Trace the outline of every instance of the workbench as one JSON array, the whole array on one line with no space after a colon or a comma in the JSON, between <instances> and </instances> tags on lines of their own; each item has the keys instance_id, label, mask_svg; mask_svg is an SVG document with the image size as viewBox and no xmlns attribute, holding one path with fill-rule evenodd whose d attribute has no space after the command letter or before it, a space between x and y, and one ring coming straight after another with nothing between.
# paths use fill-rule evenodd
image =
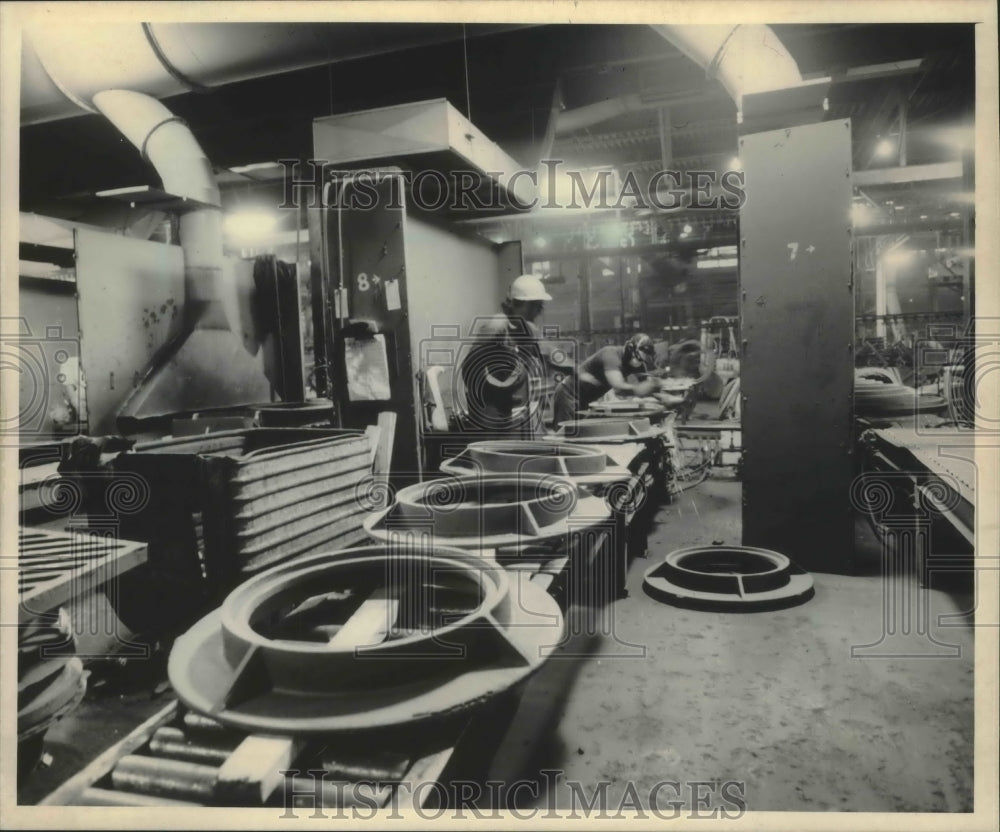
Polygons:
<instances>
[{"instance_id":1,"label":"workbench","mask_svg":"<svg viewBox=\"0 0 1000 832\"><path fill-rule=\"evenodd\" d=\"M887 568L900 568L912 552L912 567L921 586L927 587L950 574L954 578L974 573L976 552L975 517L978 469L976 463L976 439L974 431L947 426L935 428L896 425L862 430L858 452L865 468L855 480L852 498L867 519L884 549L884 562Z\"/></svg>"}]
</instances>

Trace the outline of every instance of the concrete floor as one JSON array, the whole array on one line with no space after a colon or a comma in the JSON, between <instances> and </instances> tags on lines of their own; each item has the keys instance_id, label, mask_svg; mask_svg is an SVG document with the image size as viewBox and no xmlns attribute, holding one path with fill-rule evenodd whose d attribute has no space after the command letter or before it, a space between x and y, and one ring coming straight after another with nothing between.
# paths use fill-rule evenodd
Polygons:
<instances>
[{"instance_id":1,"label":"concrete floor","mask_svg":"<svg viewBox=\"0 0 1000 832\"><path fill-rule=\"evenodd\" d=\"M719 540L739 543L740 484L717 469L712 477L660 510L649 540L649 557L633 560L628 577L630 596L597 612L572 608L568 617L573 636L528 684L519 712L495 762L491 778L530 781L510 802L521 807L572 807L574 794L589 802L602 781L608 783L605 802L614 813L631 781L638 806L648 807L652 787L661 780L679 783L659 791L655 802L669 818L673 801L685 813L695 804L737 808L732 801L720 800L721 782L734 781L749 810L966 812L972 809L973 700L973 632L967 625L931 629L936 641L955 646L948 657L929 655L946 650L918 633L885 647L921 658L851 658L851 646L879 642L883 632L883 582L878 572L880 548L864 524L858 524L858 552L867 555L870 574L859 578L814 573L816 595L805 604L784 611L747 614L686 611L661 604L642 592L642 573L672 549ZM21 784L19 803L31 804L166 703L156 684L163 680L162 654L150 662L132 662L102 690L94 689L78 712L49 731L46 747L53 759ZM932 591L913 596L929 603L930 619L971 608L971 598L960 591ZM538 776L542 769L561 770L560 776Z\"/></svg>"},{"instance_id":2,"label":"concrete floor","mask_svg":"<svg viewBox=\"0 0 1000 832\"><path fill-rule=\"evenodd\" d=\"M934 640L915 632L868 651L888 655L852 657L852 646L879 643L883 633L883 580L879 573L879 547L867 527L859 523L857 549L868 557L872 574L858 578L814 573L816 596L801 606L773 613L713 613L683 610L657 602L642 591L642 573L670 550L720 539L739 544L740 483L715 478L711 478L661 509L650 537L648 559L636 558L629 571L630 597L608 607L600 626L580 611L573 617L576 636L530 683L519 714L523 730L508 737L493 775L513 779L519 776L536 781L538 797L526 786L512 802L522 806L571 808L574 780L589 801L602 780L608 782L606 804L613 815L633 782L639 806L650 806L650 791L658 781L677 781L654 795L655 804L669 817L671 800L686 813L700 796L712 806L738 808L720 793L721 783L736 781L750 811L969 812L973 806L973 631L962 618L958 626L930 628ZM911 577L896 588L929 605L930 622L973 606L965 589L922 591ZM561 770L561 775L538 776L543 769Z\"/></svg>"}]
</instances>

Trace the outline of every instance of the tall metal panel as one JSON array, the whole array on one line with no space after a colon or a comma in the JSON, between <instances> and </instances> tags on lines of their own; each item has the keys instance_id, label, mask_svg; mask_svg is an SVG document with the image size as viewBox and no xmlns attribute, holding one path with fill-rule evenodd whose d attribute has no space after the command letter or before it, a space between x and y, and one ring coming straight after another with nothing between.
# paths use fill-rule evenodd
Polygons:
<instances>
[{"instance_id":1,"label":"tall metal panel","mask_svg":"<svg viewBox=\"0 0 1000 832\"><path fill-rule=\"evenodd\" d=\"M782 551L809 571L850 572L853 555L853 517L849 497L852 478L852 419L854 312L852 267L851 186L851 125L843 120L748 135L740 139L740 157L746 177L747 201L741 212L741 305L743 348L742 374L744 451L743 466L743 543Z\"/></svg>"},{"instance_id":2,"label":"tall metal panel","mask_svg":"<svg viewBox=\"0 0 1000 832\"><path fill-rule=\"evenodd\" d=\"M416 424L416 407L414 399L408 319L408 278L404 245L405 217L402 182L397 178L387 178L361 187L374 189L363 192L366 199L372 194L370 203L354 203L352 194L358 187L353 179L337 183L343 211L332 206L325 213L326 254L324 262L328 280L328 291L337 313L329 359L333 382L333 395L338 403L342 427L361 428L376 423L381 411L394 411L398 417L391 463L393 470L409 473L418 471ZM352 395L349 378L356 373L349 370L346 354L348 339L365 341L366 332L375 334L384 346L388 372L388 397L376 397L368 400ZM339 204L331 198L331 206Z\"/></svg>"}]
</instances>

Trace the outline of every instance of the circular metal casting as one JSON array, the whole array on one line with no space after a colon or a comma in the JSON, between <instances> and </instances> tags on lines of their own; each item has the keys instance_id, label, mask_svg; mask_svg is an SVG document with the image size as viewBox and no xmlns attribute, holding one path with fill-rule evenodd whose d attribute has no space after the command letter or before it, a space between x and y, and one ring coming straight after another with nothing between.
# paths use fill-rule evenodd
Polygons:
<instances>
[{"instance_id":1,"label":"circular metal casting","mask_svg":"<svg viewBox=\"0 0 1000 832\"><path fill-rule=\"evenodd\" d=\"M921 413L940 413L948 408L947 400L940 396L921 393L912 388L897 384L891 384L865 380L861 382L856 382L854 388L854 401L856 414L862 416L903 416Z\"/></svg>"},{"instance_id":2,"label":"circular metal casting","mask_svg":"<svg viewBox=\"0 0 1000 832\"><path fill-rule=\"evenodd\" d=\"M46 683L31 691L30 699L22 704L20 701L17 716L18 740L22 741L35 735L47 731L50 726L76 707L82 699L86 690L86 681L81 660L76 657L63 661L53 662L56 672L48 676Z\"/></svg>"},{"instance_id":3,"label":"circular metal casting","mask_svg":"<svg viewBox=\"0 0 1000 832\"><path fill-rule=\"evenodd\" d=\"M581 415L594 415L621 416L634 414L641 415L646 415L653 418L663 415L667 409L663 404L654 400L650 401L640 400L624 400L620 401L592 402L586 411L581 411Z\"/></svg>"},{"instance_id":4,"label":"circular metal casting","mask_svg":"<svg viewBox=\"0 0 1000 832\"><path fill-rule=\"evenodd\" d=\"M605 484L629 477L629 471L613 462L602 449L584 445L570 445L558 442L521 440L500 440L471 443L458 455L442 463L441 470L452 475L529 473L567 477L580 486Z\"/></svg>"},{"instance_id":5,"label":"circular metal casting","mask_svg":"<svg viewBox=\"0 0 1000 832\"><path fill-rule=\"evenodd\" d=\"M564 621L554 599L534 584L523 582L512 597L507 573L494 563L455 549L371 546L301 558L262 573L234 589L221 606L176 641L168 664L169 679L179 697L190 707L243 730L292 734L373 729L429 719L473 706L514 685L537 668L560 640Z\"/></svg>"},{"instance_id":6,"label":"circular metal casting","mask_svg":"<svg viewBox=\"0 0 1000 832\"><path fill-rule=\"evenodd\" d=\"M556 435L557 440L574 443L618 443L642 440L662 435L663 429L653 427L649 417L605 417L589 418L560 422Z\"/></svg>"},{"instance_id":7,"label":"circular metal casting","mask_svg":"<svg viewBox=\"0 0 1000 832\"><path fill-rule=\"evenodd\" d=\"M662 563L649 569L644 575L644 588L653 597L676 606L737 612L779 608L802 603L813 596L813 578L780 553L765 549L737 546L684 547L667 555Z\"/></svg>"},{"instance_id":8,"label":"circular metal casting","mask_svg":"<svg viewBox=\"0 0 1000 832\"><path fill-rule=\"evenodd\" d=\"M598 523L610 516L610 510L603 499L578 491L577 485L567 478L549 475L517 473L444 477L410 486L399 491L394 504L386 510L367 516L363 528L375 539L390 542L408 534L431 535L446 545L462 548L491 548L512 546L563 536L571 529Z\"/></svg>"}]
</instances>

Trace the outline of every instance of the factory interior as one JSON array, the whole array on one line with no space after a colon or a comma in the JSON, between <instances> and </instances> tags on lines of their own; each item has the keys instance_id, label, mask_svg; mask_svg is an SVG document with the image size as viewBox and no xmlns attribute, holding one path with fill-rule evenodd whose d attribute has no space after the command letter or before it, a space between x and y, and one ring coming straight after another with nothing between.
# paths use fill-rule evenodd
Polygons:
<instances>
[{"instance_id":1,"label":"factory interior","mask_svg":"<svg viewBox=\"0 0 1000 832\"><path fill-rule=\"evenodd\" d=\"M977 515L988 484L974 452L985 414L996 407L978 383L1000 336L976 322L977 26L972 23L576 24L552 23L58 22L25 28L20 59L18 312L3 309L3 388L17 387L18 417L3 416L3 442L18 464L17 627L5 627L5 746L16 745L16 805L27 810L156 809L159 824L190 807L254 808L282 817L413 811L430 818L738 818L749 812L979 813L991 774L976 759L976 669L977 611L996 577L977 570Z\"/></svg>"}]
</instances>

